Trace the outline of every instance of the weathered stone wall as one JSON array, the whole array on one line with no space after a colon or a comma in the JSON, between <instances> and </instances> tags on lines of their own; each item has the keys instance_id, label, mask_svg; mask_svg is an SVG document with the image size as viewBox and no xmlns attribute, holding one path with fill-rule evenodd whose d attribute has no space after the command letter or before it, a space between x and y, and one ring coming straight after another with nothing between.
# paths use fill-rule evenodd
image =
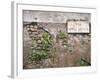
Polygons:
<instances>
[{"instance_id":1,"label":"weathered stone wall","mask_svg":"<svg viewBox=\"0 0 100 80\"><path fill-rule=\"evenodd\" d=\"M54 54L51 50L51 53L49 53L55 55L52 58L44 59L40 62L42 63L36 64L32 63L30 59L32 53L32 49L31 49L33 42L32 43L32 38L29 36L31 36L27 30L27 29L30 25L25 26L24 29L24 51L23 55L24 53L23 59L24 67L25 69L36 68L42 68L57 67L66 67L81 66L80 64L81 60L82 59L83 59L89 63L90 65L91 63L91 46L90 48L91 44L90 45L91 41L91 35L89 34L73 34L75 33L71 34L68 34L66 31L66 24L62 23L37 23L38 26L43 28L43 29L47 31L52 35L53 35L53 36L54 43L53 48L56 50ZM67 38L64 39L64 40L66 39L67 41L67 46L62 45L63 39L59 39L57 36L59 33L59 31L61 31L65 33L67 33ZM42 33L40 34L36 34L38 35L42 35ZM35 36L33 33L33 37ZM37 32L39 30L38 28Z\"/></svg>"},{"instance_id":2,"label":"weathered stone wall","mask_svg":"<svg viewBox=\"0 0 100 80\"><path fill-rule=\"evenodd\" d=\"M90 66L91 64L91 33L77 33L69 33L67 32L67 28L66 21L69 19L84 19L91 23L91 18L90 20L91 15L88 13L73 13L67 12L69 13L61 12L54 12L38 11L34 11L24 10L23 13L23 25L24 23L23 30L23 43L24 41L23 50L23 68L25 69L42 68L60 67L66 67L83 66ZM42 35L42 32L44 32L47 31L51 35L53 40L52 44L53 44L51 49L50 47L50 53L52 56L45 59L40 60L39 63L35 63L31 60L32 48L34 44L33 43L34 40L31 38L37 38ZM62 37L58 34L60 34L61 31L63 37ZM31 22L36 22L35 24L31 24ZM33 32L30 32L30 28L32 30ZM41 28L42 28L42 30L38 29ZM41 42L41 40L38 41ZM37 45L37 40L36 43ZM34 31L35 29L35 33Z\"/></svg>"}]
</instances>

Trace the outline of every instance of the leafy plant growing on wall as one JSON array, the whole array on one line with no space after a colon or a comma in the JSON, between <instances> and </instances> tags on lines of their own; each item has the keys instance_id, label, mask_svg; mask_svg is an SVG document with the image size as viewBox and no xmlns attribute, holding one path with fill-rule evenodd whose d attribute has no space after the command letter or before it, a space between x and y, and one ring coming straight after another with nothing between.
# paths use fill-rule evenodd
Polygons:
<instances>
[{"instance_id":1,"label":"leafy plant growing on wall","mask_svg":"<svg viewBox=\"0 0 100 80\"><path fill-rule=\"evenodd\" d=\"M43 49L47 50L50 46L51 42L49 33L45 32L42 34L42 36L41 40Z\"/></svg>"},{"instance_id":2,"label":"leafy plant growing on wall","mask_svg":"<svg viewBox=\"0 0 100 80\"><path fill-rule=\"evenodd\" d=\"M58 37L61 41L62 39L62 43L63 47L66 49L66 52L71 53L73 52L73 46L69 43L68 42L68 33L66 32L59 31Z\"/></svg>"},{"instance_id":3,"label":"leafy plant growing on wall","mask_svg":"<svg viewBox=\"0 0 100 80\"><path fill-rule=\"evenodd\" d=\"M39 62L43 59L44 59L48 58L49 54L48 53L50 49L51 44L51 40L50 36L51 36L48 32L44 32L42 35L41 39L40 37L41 44L39 45L41 45L40 49L37 49L37 47L32 49L32 56L31 54L32 58L31 58L33 62L38 63ZM38 43L37 42L37 44L38 44Z\"/></svg>"},{"instance_id":4,"label":"leafy plant growing on wall","mask_svg":"<svg viewBox=\"0 0 100 80\"><path fill-rule=\"evenodd\" d=\"M91 65L89 62L82 58L81 58L80 62L80 66L87 66Z\"/></svg>"},{"instance_id":5,"label":"leafy plant growing on wall","mask_svg":"<svg viewBox=\"0 0 100 80\"><path fill-rule=\"evenodd\" d=\"M43 59L46 59L47 57L47 55L45 51L41 50L35 50L35 48L32 52L32 61L36 61L34 62L37 63Z\"/></svg>"},{"instance_id":6,"label":"leafy plant growing on wall","mask_svg":"<svg viewBox=\"0 0 100 80\"><path fill-rule=\"evenodd\" d=\"M60 31L59 32L59 36L57 36L61 39L63 39L67 38L67 33Z\"/></svg>"}]
</instances>

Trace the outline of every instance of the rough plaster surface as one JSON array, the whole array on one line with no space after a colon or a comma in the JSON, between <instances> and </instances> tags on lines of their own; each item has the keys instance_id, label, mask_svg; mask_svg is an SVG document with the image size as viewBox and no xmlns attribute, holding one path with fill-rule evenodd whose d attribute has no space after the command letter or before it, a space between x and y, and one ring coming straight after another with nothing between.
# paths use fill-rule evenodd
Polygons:
<instances>
[{"instance_id":1,"label":"rough plaster surface","mask_svg":"<svg viewBox=\"0 0 100 80\"><path fill-rule=\"evenodd\" d=\"M67 19L81 19L79 18L83 19L86 19L90 21L90 14L88 13L74 13L66 12L68 13L64 12L53 12L39 11L34 11L24 10L23 13L24 18L23 16L24 20L24 22L46 22L59 23L66 23Z\"/></svg>"}]
</instances>

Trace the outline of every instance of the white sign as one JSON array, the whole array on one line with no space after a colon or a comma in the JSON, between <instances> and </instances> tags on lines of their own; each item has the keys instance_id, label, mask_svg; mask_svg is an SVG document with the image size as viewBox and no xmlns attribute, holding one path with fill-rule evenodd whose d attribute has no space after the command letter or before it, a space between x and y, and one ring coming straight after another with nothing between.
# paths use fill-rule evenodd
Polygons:
<instances>
[{"instance_id":1,"label":"white sign","mask_svg":"<svg viewBox=\"0 0 100 80\"><path fill-rule=\"evenodd\" d=\"M71 20L73 21L68 21L68 33L89 33L89 22L87 21L75 21Z\"/></svg>"}]
</instances>

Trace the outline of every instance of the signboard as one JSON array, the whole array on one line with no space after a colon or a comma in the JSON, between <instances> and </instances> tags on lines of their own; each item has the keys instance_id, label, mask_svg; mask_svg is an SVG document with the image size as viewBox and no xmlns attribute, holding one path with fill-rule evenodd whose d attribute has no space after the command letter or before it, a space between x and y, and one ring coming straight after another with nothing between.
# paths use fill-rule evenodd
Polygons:
<instances>
[{"instance_id":1,"label":"signboard","mask_svg":"<svg viewBox=\"0 0 100 80\"><path fill-rule=\"evenodd\" d=\"M89 26L89 22L86 20L78 20L72 19L67 21L68 23L67 22L68 29L68 33L89 33L89 29L90 31Z\"/></svg>"}]
</instances>

